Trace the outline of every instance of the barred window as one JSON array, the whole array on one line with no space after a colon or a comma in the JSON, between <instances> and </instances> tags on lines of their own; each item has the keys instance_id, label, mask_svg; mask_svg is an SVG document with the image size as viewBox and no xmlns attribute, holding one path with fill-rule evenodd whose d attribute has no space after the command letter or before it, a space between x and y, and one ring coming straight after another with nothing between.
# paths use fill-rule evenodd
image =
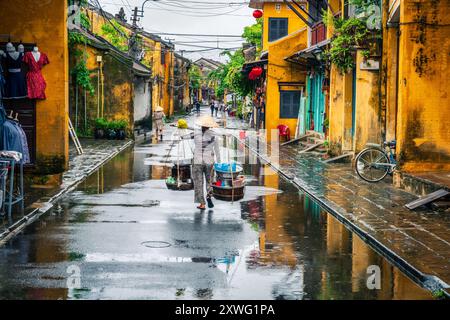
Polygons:
<instances>
[{"instance_id":1,"label":"barred window","mask_svg":"<svg viewBox=\"0 0 450 320\"><path fill-rule=\"evenodd\" d=\"M280 91L280 118L283 119L298 118L299 109L300 105L301 92L299 91Z\"/></svg>"},{"instance_id":2,"label":"barred window","mask_svg":"<svg viewBox=\"0 0 450 320\"><path fill-rule=\"evenodd\" d=\"M269 37L269 41L271 42L279 39L287 35L288 33L288 18L269 18L269 33L268 31Z\"/></svg>"}]
</instances>

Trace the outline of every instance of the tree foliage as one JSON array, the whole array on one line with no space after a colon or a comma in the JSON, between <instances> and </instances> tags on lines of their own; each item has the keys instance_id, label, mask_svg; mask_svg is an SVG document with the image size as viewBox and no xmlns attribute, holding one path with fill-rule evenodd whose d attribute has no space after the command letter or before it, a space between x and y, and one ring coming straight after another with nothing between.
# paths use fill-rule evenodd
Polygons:
<instances>
[{"instance_id":1,"label":"tree foliage","mask_svg":"<svg viewBox=\"0 0 450 320\"><path fill-rule=\"evenodd\" d=\"M116 20L112 19L110 23L106 23L101 26L101 34L114 46L120 50L127 53L129 49L127 36L125 36L126 32L125 30Z\"/></svg>"},{"instance_id":2,"label":"tree foliage","mask_svg":"<svg viewBox=\"0 0 450 320\"><path fill-rule=\"evenodd\" d=\"M361 49L364 58L367 59L371 54L370 50L381 35L379 30L369 30L367 21L369 17L363 15L361 18L353 17L345 19L340 17L338 18L333 17L328 11L323 11L323 21L328 26L332 26L334 30L329 49L325 51L324 58L336 66L341 73L349 72L355 65L355 53L357 49ZM372 6L377 4L379 0L351 0L351 3L355 5L356 12L365 12Z\"/></svg>"},{"instance_id":3,"label":"tree foliage","mask_svg":"<svg viewBox=\"0 0 450 320\"><path fill-rule=\"evenodd\" d=\"M202 77L201 72L198 66L194 65L192 65L189 70L189 74L190 86L192 89L200 89L201 85Z\"/></svg>"},{"instance_id":4,"label":"tree foliage","mask_svg":"<svg viewBox=\"0 0 450 320\"><path fill-rule=\"evenodd\" d=\"M242 36L247 42L248 43L254 46L256 46L258 54L261 51L262 47L262 43L263 23L263 19L261 18L257 19L257 23L251 25L244 28L244 32Z\"/></svg>"}]
</instances>

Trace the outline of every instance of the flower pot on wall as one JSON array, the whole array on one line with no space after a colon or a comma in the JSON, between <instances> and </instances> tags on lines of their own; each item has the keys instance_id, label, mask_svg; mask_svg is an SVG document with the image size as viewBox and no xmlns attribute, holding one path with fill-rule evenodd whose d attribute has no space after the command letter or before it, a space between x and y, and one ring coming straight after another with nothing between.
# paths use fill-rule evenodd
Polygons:
<instances>
[{"instance_id":1,"label":"flower pot on wall","mask_svg":"<svg viewBox=\"0 0 450 320\"><path fill-rule=\"evenodd\" d=\"M117 136L116 131L117 130L112 129L108 129L107 133L107 137L109 140L113 140L116 139Z\"/></svg>"},{"instance_id":2,"label":"flower pot on wall","mask_svg":"<svg viewBox=\"0 0 450 320\"><path fill-rule=\"evenodd\" d=\"M126 132L125 129L117 129L116 132L116 139L121 140L125 140L126 136Z\"/></svg>"},{"instance_id":3,"label":"flower pot on wall","mask_svg":"<svg viewBox=\"0 0 450 320\"><path fill-rule=\"evenodd\" d=\"M94 135L95 139L104 139L105 137L105 131L104 129L96 128L94 132Z\"/></svg>"}]
</instances>

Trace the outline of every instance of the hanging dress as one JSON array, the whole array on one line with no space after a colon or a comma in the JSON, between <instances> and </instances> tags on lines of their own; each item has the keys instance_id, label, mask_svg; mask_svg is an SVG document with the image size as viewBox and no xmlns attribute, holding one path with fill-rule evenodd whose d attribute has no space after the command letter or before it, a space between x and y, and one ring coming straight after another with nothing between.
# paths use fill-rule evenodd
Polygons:
<instances>
[{"instance_id":1,"label":"hanging dress","mask_svg":"<svg viewBox=\"0 0 450 320\"><path fill-rule=\"evenodd\" d=\"M49 64L48 56L44 53L40 53L39 61L36 61L32 52L27 52L24 56L24 62L28 65L29 69L26 78L27 82L28 94L28 98L33 99L46 99L45 91L46 87L46 82L41 72L43 66Z\"/></svg>"},{"instance_id":2,"label":"hanging dress","mask_svg":"<svg viewBox=\"0 0 450 320\"><path fill-rule=\"evenodd\" d=\"M18 99L19 98L27 98L27 89L25 77L22 71L22 65L24 54L20 53L17 59L12 58L8 52L6 55L6 64L8 73L8 77L6 79L6 92L5 97L8 98Z\"/></svg>"}]
</instances>

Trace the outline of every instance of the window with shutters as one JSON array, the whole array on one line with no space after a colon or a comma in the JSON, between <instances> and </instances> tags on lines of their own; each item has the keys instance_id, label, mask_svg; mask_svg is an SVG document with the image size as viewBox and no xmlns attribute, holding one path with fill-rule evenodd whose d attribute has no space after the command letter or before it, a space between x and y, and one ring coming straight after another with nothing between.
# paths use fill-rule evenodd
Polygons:
<instances>
[{"instance_id":1,"label":"window with shutters","mask_svg":"<svg viewBox=\"0 0 450 320\"><path fill-rule=\"evenodd\" d=\"M300 107L301 91L280 91L280 117L281 119L285 119L298 118L299 108Z\"/></svg>"},{"instance_id":2,"label":"window with shutters","mask_svg":"<svg viewBox=\"0 0 450 320\"><path fill-rule=\"evenodd\" d=\"M269 37L269 41L271 42L279 39L287 35L288 33L288 18L269 18L269 33L268 31Z\"/></svg>"}]
</instances>

